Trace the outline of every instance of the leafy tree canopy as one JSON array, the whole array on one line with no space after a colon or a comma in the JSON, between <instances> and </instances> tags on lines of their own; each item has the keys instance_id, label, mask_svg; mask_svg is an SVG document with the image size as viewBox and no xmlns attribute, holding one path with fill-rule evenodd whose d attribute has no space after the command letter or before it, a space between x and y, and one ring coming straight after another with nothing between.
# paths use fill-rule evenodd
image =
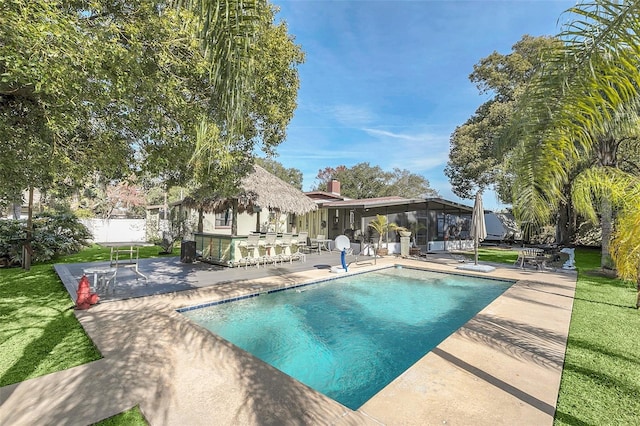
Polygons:
<instances>
[{"instance_id":1,"label":"leafy tree canopy","mask_svg":"<svg viewBox=\"0 0 640 426\"><path fill-rule=\"evenodd\" d=\"M597 0L592 2L581 2L570 10L572 19L558 37L563 43L545 57L544 65L538 68L520 97L510 121L500 134L500 143L504 146L517 142L511 164L514 175L514 212L520 219L529 223L544 223L568 197L567 185L573 183L571 199L578 212L592 218L597 210L602 230L602 265L607 266L609 237L615 228L615 208L623 222L631 213L620 200L638 200L634 195L636 186L625 182L637 180L637 174L624 172L631 169L639 150L637 142L639 116L640 82L640 1L621 2L609 0ZM638 235L614 233L614 240L629 239L625 247L639 247ZM622 166L618 156L624 150L631 161ZM630 231L633 227L623 226L617 229ZM616 265L624 265L619 256Z\"/></svg>"},{"instance_id":2,"label":"leafy tree canopy","mask_svg":"<svg viewBox=\"0 0 640 426\"><path fill-rule=\"evenodd\" d=\"M464 124L456 128L450 139L451 148L445 174L449 177L454 193L463 198L472 199L478 190L493 187L503 202L510 203L510 177L509 168L503 163L505 153L511 148L507 147L500 152L495 146L495 137L512 116L515 102L536 68L540 66L544 58L543 53L558 45L560 40L548 37L532 37L525 34L512 48L512 52L505 55L495 52L480 60L469 77L477 86L480 93L493 95L489 100L482 104Z\"/></svg>"},{"instance_id":3,"label":"leafy tree canopy","mask_svg":"<svg viewBox=\"0 0 640 426\"><path fill-rule=\"evenodd\" d=\"M133 8L130 2L54 0L0 2L0 151L0 200L9 201L19 199L23 189L33 185L45 190L62 186L81 188L84 180L98 173L107 181L120 179L133 173L159 179L167 187L200 178L201 185L229 192L251 163L254 147L270 153L284 138L286 127L295 109L298 84L297 65L303 61L303 54L288 34L284 23L274 24L274 11L260 0L240 2L225 0L166 2L155 0L140 0ZM241 18L244 26L236 26L238 13L207 14L213 10L236 11L246 9ZM190 8L170 8L185 5Z\"/></svg>"},{"instance_id":4,"label":"leafy tree canopy","mask_svg":"<svg viewBox=\"0 0 640 426\"><path fill-rule=\"evenodd\" d=\"M371 166L367 161L355 165L351 168L341 165L334 168L330 167L319 170L316 178L319 182L313 190L326 191L329 180L336 179L340 181L341 195L355 199L362 199L389 196L399 196L407 198L415 198L439 196L436 190L430 187L428 179L404 169L395 168L390 172L385 172L378 166Z\"/></svg>"}]
</instances>

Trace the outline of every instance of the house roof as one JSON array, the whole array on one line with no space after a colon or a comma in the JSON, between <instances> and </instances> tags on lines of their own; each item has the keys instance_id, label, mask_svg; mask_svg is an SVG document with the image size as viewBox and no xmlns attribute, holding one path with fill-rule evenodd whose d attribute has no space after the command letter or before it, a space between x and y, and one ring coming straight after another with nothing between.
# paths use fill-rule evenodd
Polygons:
<instances>
[{"instance_id":1,"label":"house roof","mask_svg":"<svg viewBox=\"0 0 640 426\"><path fill-rule=\"evenodd\" d=\"M437 206L448 207L471 213L473 210L473 206L469 206L455 202L443 199L443 198L430 197L424 200L427 204L428 209L435 210Z\"/></svg>"},{"instance_id":2,"label":"house roof","mask_svg":"<svg viewBox=\"0 0 640 426\"><path fill-rule=\"evenodd\" d=\"M322 203L322 207L338 208L361 209L367 209L385 207L409 205L414 205L417 207L421 204L430 210L438 210L455 209L464 212L472 213L473 207L440 198L415 198L409 199L397 196L389 196L387 197L381 197L366 199L357 199L330 201Z\"/></svg>"},{"instance_id":3,"label":"house roof","mask_svg":"<svg viewBox=\"0 0 640 426\"><path fill-rule=\"evenodd\" d=\"M247 211L251 212L257 207L301 215L317 209L316 203L301 191L255 164L254 171L243 178L240 185L241 190L236 199L238 203L239 211ZM187 197L184 201L185 205L196 208L202 205L205 211L220 212L230 208L233 203L234 198L212 198L203 202Z\"/></svg>"},{"instance_id":4,"label":"house roof","mask_svg":"<svg viewBox=\"0 0 640 426\"><path fill-rule=\"evenodd\" d=\"M337 194L324 191L311 191L309 192L305 192L305 195L315 200L321 201L326 200L343 200L347 199L347 198Z\"/></svg>"},{"instance_id":5,"label":"house roof","mask_svg":"<svg viewBox=\"0 0 640 426\"><path fill-rule=\"evenodd\" d=\"M382 207L396 205L413 204L425 201L422 199L408 199L396 196L389 196L387 197L381 197L365 199L356 199L335 201L323 204L324 206L334 208L367 208Z\"/></svg>"}]
</instances>

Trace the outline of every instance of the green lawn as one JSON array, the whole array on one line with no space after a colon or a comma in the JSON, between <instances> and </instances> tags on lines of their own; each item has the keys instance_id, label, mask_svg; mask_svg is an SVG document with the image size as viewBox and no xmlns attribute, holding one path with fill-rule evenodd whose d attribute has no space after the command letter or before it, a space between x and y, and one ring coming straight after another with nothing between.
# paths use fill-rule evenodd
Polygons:
<instances>
[{"instance_id":1,"label":"green lawn","mask_svg":"<svg viewBox=\"0 0 640 426\"><path fill-rule=\"evenodd\" d=\"M638 424L637 415L640 411L640 312L632 307L635 302L635 289L631 284L596 275L599 264L599 253L594 250L576 250L576 262L579 272L576 295L556 417L556 425ZM51 264L34 265L29 272L18 269L0 269L0 386L6 385L86 363L101 358L99 353L73 315L73 304ZM59 259L54 263L70 263L109 260L109 249L94 245L78 254ZM513 264L518 256L516 251L481 247L479 254L481 261ZM145 424L144 418L137 408L105 421L111 425ZM140 252L141 258L158 256L159 247L143 247Z\"/></svg>"},{"instance_id":2,"label":"green lawn","mask_svg":"<svg viewBox=\"0 0 640 426\"><path fill-rule=\"evenodd\" d=\"M0 269L0 387L52 372L83 364L100 358L101 356L76 319L73 313L74 304L54 270L53 263L33 265L30 271L25 271L19 268ZM55 263L71 263L109 260L110 249L98 246L93 246L77 254L58 259ZM159 247L143 247L140 253L141 257L158 256Z\"/></svg>"},{"instance_id":3,"label":"green lawn","mask_svg":"<svg viewBox=\"0 0 640 426\"><path fill-rule=\"evenodd\" d=\"M50 263L43 265L33 265L30 271L14 268L0 269L0 386L6 385L86 363L100 358L101 356L76 319L73 312L74 304Z\"/></svg>"},{"instance_id":4,"label":"green lawn","mask_svg":"<svg viewBox=\"0 0 640 426\"><path fill-rule=\"evenodd\" d=\"M103 420L99 422L94 424L93 426L144 426L148 425L148 423L142 414L138 406L117 415Z\"/></svg>"},{"instance_id":5,"label":"green lawn","mask_svg":"<svg viewBox=\"0 0 640 426\"><path fill-rule=\"evenodd\" d=\"M635 287L631 284L597 274L600 263L599 251L593 250L576 250L576 261L579 274L571 321L569 338L556 415L555 425L640 425L640 312L635 307Z\"/></svg>"},{"instance_id":6,"label":"green lawn","mask_svg":"<svg viewBox=\"0 0 640 426\"><path fill-rule=\"evenodd\" d=\"M51 263L33 265L30 271L25 271L20 268L0 269L0 386L4 386L46 374L84 364L102 357L73 314L74 304L53 268L53 263L73 263L109 260L110 249L95 245L75 255L66 256ZM140 248L140 257L156 257L161 249L156 246ZM123 424L132 424L127 416ZM128 416L140 417L135 411Z\"/></svg>"}]
</instances>

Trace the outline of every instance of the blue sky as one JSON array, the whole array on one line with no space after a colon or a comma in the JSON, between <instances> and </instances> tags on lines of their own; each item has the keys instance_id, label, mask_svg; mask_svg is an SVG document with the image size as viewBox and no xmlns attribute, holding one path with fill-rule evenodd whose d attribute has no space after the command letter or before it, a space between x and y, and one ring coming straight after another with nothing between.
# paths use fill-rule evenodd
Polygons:
<instances>
[{"instance_id":1,"label":"blue sky","mask_svg":"<svg viewBox=\"0 0 640 426\"><path fill-rule=\"evenodd\" d=\"M448 159L449 139L456 126L463 124L486 99L468 79L474 64L494 51L504 54L525 34L536 36L558 34L567 18L562 12L575 4L575 0L499 1L460 1L456 0L400 1L346 0L340 1L272 0L281 9L276 19L286 21L290 33L305 52L306 59L299 69L301 85L298 95L298 107L288 129L286 141L279 146L277 160L287 167L294 167L304 172L303 190L310 190L320 169L342 165L350 167L363 161L388 171L398 167L424 176L444 198L472 206L473 200L462 200L455 196L443 171ZM485 209L502 208L492 191L484 195Z\"/></svg>"}]
</instances>

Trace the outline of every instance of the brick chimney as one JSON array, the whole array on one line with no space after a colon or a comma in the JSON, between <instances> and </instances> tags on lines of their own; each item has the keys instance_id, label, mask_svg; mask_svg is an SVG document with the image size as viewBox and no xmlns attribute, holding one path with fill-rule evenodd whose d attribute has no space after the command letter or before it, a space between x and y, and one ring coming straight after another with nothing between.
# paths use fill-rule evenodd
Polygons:
<instances>
[{"instance_id":1,"label":"brick chimney","mask_svg":"<svg viewBox=\"0 0 640 426\"><path fill-rule=\"evenodd\" d=\"M340 181L339 181L335 179L331 179L328 183L327 188L328 188L328 192L335 195L340 195Z\"/></svg>"}]
</instances>

